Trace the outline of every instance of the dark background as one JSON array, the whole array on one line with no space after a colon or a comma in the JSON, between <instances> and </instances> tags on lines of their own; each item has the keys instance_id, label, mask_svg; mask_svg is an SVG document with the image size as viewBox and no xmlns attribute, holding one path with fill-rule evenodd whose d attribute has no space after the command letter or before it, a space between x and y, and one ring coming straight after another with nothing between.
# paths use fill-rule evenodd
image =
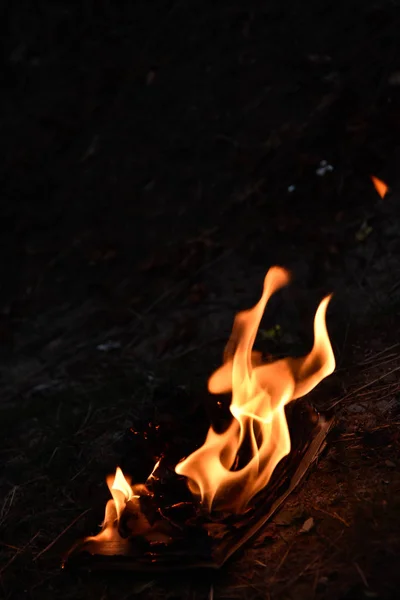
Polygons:
<instances>
[{"instance_id":1,"label":"dark background","mask_svg":"<svg viewBox=\"0 0 400 600\"><path fill-rule=\"evenodd\" d=\"M149 598L223 598L394 598L399 580L397 553L400 549L398 452L399 388L397 381L400 292L399 191L400 3L370 0L322 1L119 1L80 2L5 2L0 11L0 183L1 187L0 338L0 593L6 598L128 598L136 594ZM108 493L103 479L119 462L118 440L132 422L152 420L192 427L191 413L204 403L207 377L220 361L235 313L257 300L265 271L276 262L293 269L294 285L271 303L257 343L265 352L295 354L310 348L313 312L324 292L335 291L327 321L338 364L337 372L312 395L320 410L335 404L339 437L303 487L262 538L215 582L138 583L130 578L76 578L58 571L57 553L37 555L90 506L96 510L97 522L85 514L70 531L73 539L98 523ZM391 192L382 200L371 185L371 173L387 181ZM315 524L307 536L299 533L302 523L311 516ZM323 160L333 169L317 174Z\"/></svg>"}]
</instances>

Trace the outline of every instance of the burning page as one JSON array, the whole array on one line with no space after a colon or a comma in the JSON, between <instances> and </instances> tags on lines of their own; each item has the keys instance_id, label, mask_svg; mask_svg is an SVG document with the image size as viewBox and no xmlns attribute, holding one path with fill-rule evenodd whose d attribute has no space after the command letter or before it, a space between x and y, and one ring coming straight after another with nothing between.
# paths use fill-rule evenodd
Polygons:
<instances>
[{"instance_id":1,"label":"burning page","mask_svg":"<svg viewBox=\"0 0 400 600\"><path fill-rule=\"evenodd\" d=\"M267 273L261 298L253 308L237 314L231 336L226 347L223 364L209 379L208 388L212 395L231 393L231 422L225 431L219 433L211 427L202 446L177 464L173 471L164 458L157 464L145 485L131 485L118 467L115 476L107 481L113 499L108 502L102 530L97 536L87 538L70 552L69 562L106 566L100 556L115 557L108 565L135 569L192 566L218 567L269 518L295 486L322 448L330 425L306 403L287 404L308 394L320 381L333 372L335 361L326 326L325 318L330 296L321 301L314 318L314 343L311 352L303 358L286 358L264 364L260 353L252 350L260 323L270 297L290 281L289 273L282 268L273 267Z\"/></svg>"}]
</instances>

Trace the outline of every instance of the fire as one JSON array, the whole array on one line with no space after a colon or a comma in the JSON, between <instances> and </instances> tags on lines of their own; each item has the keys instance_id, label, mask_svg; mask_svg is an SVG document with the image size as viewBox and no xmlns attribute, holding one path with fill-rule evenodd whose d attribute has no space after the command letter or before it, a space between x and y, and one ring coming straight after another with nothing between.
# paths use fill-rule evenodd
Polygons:
<instances>
[{"instance_id":1,"label":"fire","mask_svg":"<svg viewBox=\"0 0 400 600\"><path fill-rule=\"evenodd\" d=\"M371 179L374 186L377 192L383 200L389 189L386 183L374 176L371 176Z\"/></svg>"},{"instance_id":2,"label":"fire","mask_svg":"<svg viewBox=\"0 0 400 600\"><path fill-rule=\"evenodd\" d=\"M208 382L208 390L214 394L231 393L230 411L233 418L225 433L217 433L211 426L203 445L176 466L176 473L187 477L190 490L199 497L202 504L208 511L213 508L239 513L246 509L248 502L267 485L275 468L282 458L290 452L290 436L285 414L285 406L290 402L307 394L324 378L335 370L335 360L326 327L325 318L330 296L324 298L317 309L314 320L314 343L311 352L303 358L287 358L266 364L262 363L261 353L252 350L259 326L268 301L274 293L289 283L289 274L284 268L273 267L267 273L261 298L253 308L237 314L225 352L223 365L212 374ZM125 477L121 469L117 467L115 475L106 479L112 498L107 503L101 532L97 536L86 538L87 542L115 542L128 544L127 538L122 539L119 529L121 517L129 502L130 511L135 514L135 528L145 534L151 534L151 525L140 511L140 500L142 496L151 494L146 484L132 484ZM147 481L150 482L157 467L157 462Z\"/></svg>"},{"instance_id":3,"label":"fire","mask_svg":"<svg viewBox=\"0 0 400 600\"><path fill-rule=\"evenodd\" d=\"M290 278L287 270L273 266L266 275L261 299L252 309L238 313L225 351L224 364L211 375L208 384L209 391L214 394L232 393L230 409L233 419L226 432L218 433L211 427L203 445L176 466L176 472L187 477L192 493L199 495L202 503L209 510L216 508L238 513L244 510L251 498L267 485L275 468L282 458L290 452L290 438L285 413L285 405L309 392L324 378L334 371L335 360L326 327L325 317L330 295L323 299L318 307L314 321L314 344L310 353L303 358L287 358L263 365L260 353L253 352L253 347L260 322L269 299L278 290L289 283Z\"/></svg>"}]
</instances>

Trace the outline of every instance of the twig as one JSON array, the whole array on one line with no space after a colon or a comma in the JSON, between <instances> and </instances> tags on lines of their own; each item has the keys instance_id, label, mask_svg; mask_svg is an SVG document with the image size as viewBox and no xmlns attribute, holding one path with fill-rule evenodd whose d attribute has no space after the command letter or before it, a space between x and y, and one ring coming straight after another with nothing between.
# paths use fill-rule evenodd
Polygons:
<instances>
[{"instance_id":1,"label":"twig","mask_svg":"<svg viewBox=\"0 0 400 600\"><path fill-rule=\"evenodd\" d=\"M208 600L213 600L214 596L214 589L213 584L211 584L210 591L209 590Z\"/></svg>"},{"instance_id":2,"label":"twig","mask_svg":"<svg viewBox=\"0 0 400 600\"><path fill-rule=\"evenodd\" d=\"M281 593L286 590L290 588L296 581L301 578L304 573L305 573L313 566L319 561L320 561L326 552L326 551L319 555L312 560L295 576L290 579L280 590Z\"/></svg>"},{"instance_id":3,"label":"twig","mask_svg":"<svg viewBox=\"0 0 400 600\"><path fill-rule=\"evenodd\" d=\"M389 392L383 395L380 394L379 397L378 402L382 402L381 401L398 393L399 389L399 387L392 387ZM381 418L385 418L383 414L374 411L369 407L365 407L367 411L368 411L373 414L375 414ZM363 404L359 403L361 407L366 401L367 403L367 400L363 400ZM371 400L371 398L368 399ZM380 389L379 392L381 391Z\"/></svg>"},{"instance_id":4,"label":"twig","mask_svg":"<svg viewBox=\"0 0 400 600\"><path fill-rule=\"evenodd\" d=\"M381 425L369 430L371 432L373 432L388 428L394 426L400 426L400 422L396 421L394 421L390 423L386 423L383 425ZM361 439L360 437L359 439Z\"/></svg>"},{"instance_id":5,"label":"twig","mask_svg":"<svg viewBox=\"0 0 400 600\"><path fill-rule=\"evenodd\" d=\"M51 549L64 534L74 525L84 516L92 509L90 508L89 508L79 515L49 544L34 557L33 561L35 561L46 552Z\"/></svg>"},{"instance_id":6,"label":"twig","mask_svg":"<svg viewBox=\"0 0 400 600\"><path fill-rule=\"evenodd\" d=\"M10 510L14 500L17 489L18 491L18 486L14 485L10 491L5 495L5 498L2 506L0 512L0 524L2 524L5 520Z\"/></svg>"},{"instance_id":7,"label":"twig","mask_svg":"<svg viewBox=\"0 0 400 600\"><path fill-rule=\"evenodd\" d=\"M362 398L367 398L371 396L372 398L376 393L376 389L371 389L373 390L368 390L359 394ZM394 385L393 382L382 385L382 386L379 387L379 393L380 393L389 389L393 389Z\"/></svg>"},{"instance_id":8,"label":"twig","mask_svg":"<svg viewBox=\"0 0 400 600\"><path fill-rule=\"evenodd\" d=\"M12 545L8 544L0 540L0 546L2 546L13 550L20 551L21 549L22 548Z\"/></svg>"},{"instance_id":9,"label":"twig","mask_svg":"<svg viewBox=\"0 0 400 600\"><path fill-rule=\"evenodd\" d=\"M400 370L400 366L399 366L394 369L386 373L370 382L367 383L359 388L355 389L345 396L337 400L330 405L329 409L331 409L338 405L340 403L357 393L379 381L392 374Z\"/></svg>"},{"instance_id":10,"label":"twig","mask_svg":"<svg viewBox=\"0 0 400 600\"><path fill-rule=\"evenodd\" d=\"M270 583L274 582L278 573L280 569L283 565L286 560L289 553L292 549L296 541L295 539L289 546L286 551L276 568L270 580Z\"/></svg>"},{"instance_id":11,"label":"twig","mask_svg":"<svg viewBox=\"0 0 400 600\"><path fill-rule=\"evenodd\" d=\"M70 481L75 481L88 467L91 463L93 461L93 457L92 457L73 475Z\"/></svg>"},{"instance_id":12,"label":"twig","mask_svg":"<svg viewBox=\"0 0 400 600\"><path fill-rule=\"evenodd\" d=\"M323 556L325 556L328 550L326 549L316 557L312 560L295 576L290 579L280 590L281 593L288 589L306 573L313 566L321 560ZM335 543L339 540L343 532L336 538ZM334 557L337 552L332 555Z\"/></svg>"},{"instance_id":13,"label":"twig","mask_svg":"<svg viewBox=\"0 0 400 600\"><path fill-rule=\"evenodd\" d=\"M316 591L318 583L320 576L320 567L319 565L315 572L315 575L312 590L313 594L312 598L313 597L314 599Z\"/></svg>"},{"instance_id":14,"label":"twig","mask_svg":"<svg viewBox=\"0 0 400 600\"><path fill-rule=\"evenodd\" d=\"M254 562L256 564L262 567L267 568L267 565L259 560L256 559Z\"/></svg>"},{"instance_id":15,"label":"twig","mask_svg":"<svg viewBox=\"0 0 400 600\"><path fill-rule=\"evenodd\" d=\"M360 363L360 366L366 365L370 363L375 361L379 356L381 356L387 352L396 348L399 346L400 346L400 343L396 343L392 345L377 353L362 363Z\"/></svg>"},{"instance_id":16,"label":"twig","mask_svg":"<svg viewBox=\"0 0 400 600\"><path fill-rule=\"evenodd\" d=\"M0 569L0 575L2 575L20 554L22 554L33 542L38 536L41 532L41 530L39 530L25 545L16 552L6 564L5 566Z\"/></svg>"},{"instance_id":17,"label":"twig","mask_svg":"<svg viewBox=\"0 0 400 600\"><path fill-rule=\"evenodd\" d=\"M386 357L384 357L378 362L373 363L372 366L373 368L382 366L399 359L400 357L398 353L394 354L392 354ZM371 363L365 366L365 370L369 368L371 368Z\"/></svg>"},{"instance_id":18,"label":"twig","mask_svg":"<svg viewBox=\"0 0 400 600\"><path fill-rule=\"evenodd\" d=\"M330 512L326 510L322 509L318 507L313 506L313 509L319 512L326 514L331 517L336 519L343 523L346 527L349 527L350 526L348 522L343 518L335 512Z\"/></svg>"},{"instance_id":19,"label":"twig","mask_svg":"<svg viewBox=\"0 0 400 600\"><path fill-rule=\"evenodd\" d=\"M361 579L365 587L368 588L370 587L367 580L365 575L361 568L357 562L353 562L355 568L360 576Z\"/></svg>"}]
</instances>

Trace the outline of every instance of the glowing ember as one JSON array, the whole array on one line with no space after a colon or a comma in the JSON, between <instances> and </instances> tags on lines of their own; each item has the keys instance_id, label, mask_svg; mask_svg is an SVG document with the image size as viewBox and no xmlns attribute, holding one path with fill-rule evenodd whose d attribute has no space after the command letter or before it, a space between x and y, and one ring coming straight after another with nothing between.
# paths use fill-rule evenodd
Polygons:
<instances>
[{"instance_id":1,"label":"glowing ember","mask_svg":"<svg viewBox=\"0 0 400 600\"><path fill-rule=\"evenodd\" d=\"M260 355L251 351L265 307L271 295L289 282L289 274L283 268L273 267L267 274L261 299L254 308L240 313L236 317L231 337L228 343L224 365L211 376L208 387L210 392L216 394L232 392L230 410L234 418L228 429L221 435L210 428L204 445L176 466L176 473L187 476L192 493L200 495L202 501L209 509L213 507L240 513L253 496L267 485L277 464L290 450L290 437L285 415L285 405L311 391L323 378L332 373L335 367L335 361L325 324L325 316L330 297L326 297L320 304L314 319L314 347L306 357L294 359L287 358L268 364L261 364ZM245 443L250 447L250 457L241 465L241 450Z\"/></svg>"},{"instance_id":2,"label":"glowing ember","mask_svg":"<svg viewBox=\"0 0 400 600\"><path fill-rule=\"evenodd\" d=\"M377 192L383 200L388 191L388 187L386 183L374 176L371 176L371 179L374 186Z\"/></svg>"}]
</instances>

